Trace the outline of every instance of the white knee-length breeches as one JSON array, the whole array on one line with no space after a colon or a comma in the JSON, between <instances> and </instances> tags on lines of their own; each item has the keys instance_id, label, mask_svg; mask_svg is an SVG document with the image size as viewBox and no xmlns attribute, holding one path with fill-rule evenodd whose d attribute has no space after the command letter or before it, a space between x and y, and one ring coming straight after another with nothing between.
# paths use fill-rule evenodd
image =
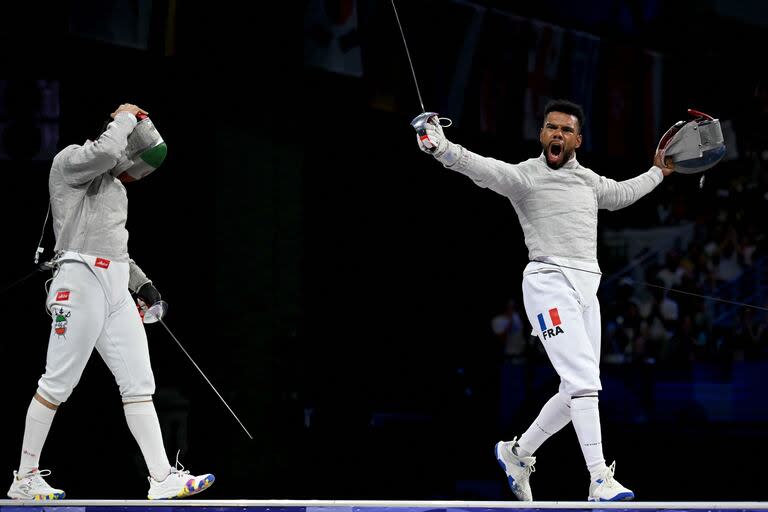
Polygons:
<instances>
[{"instance_id":1,"label":"white knee-length breeches","mask_svg":"<svg viewBox=\"0 0 768 512\"><path fill-rule=\"evenodd\" d=\"M541 341L550 360L561 380L560 391L570 396L577 396L602 389L600 381L599 370L601 339L601 326L599 302L595 294L580 294L561 271L554 269L543 269L534 273L526 273L523 278L523 293L525 309L534 331Z\"/></svg>"},{"instance_id":2,"label":"white knee-length breeches","mask_svg":"<svg viewBox=\"0 0 768 512\"><path fill-rule=\"evenodd\" d=\"M123 401L144 399L154 393L155 387L145 330L136 306L128 290L129 264L68 252L63 257L50 287L46 304L52 318L52 327L48 346L45 374L39 379L37 392L48 401L57 405L65 401L79 381L83 371L95 347L116 379Z\"/></svg>"}]
</instances>

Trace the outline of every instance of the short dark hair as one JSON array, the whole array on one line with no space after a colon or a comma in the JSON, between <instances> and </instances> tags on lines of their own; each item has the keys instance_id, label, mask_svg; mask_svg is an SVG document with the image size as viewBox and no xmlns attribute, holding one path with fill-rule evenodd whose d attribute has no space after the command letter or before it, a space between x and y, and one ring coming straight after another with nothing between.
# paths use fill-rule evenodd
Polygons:
<instances>
[{"instance_id":1,"label":"short dark hair","mask_svg":"<svg viewBox=\"0 0 768 512\"><path fill-rule=\"evenodd\" d=\"M576 117L578 122L579 132L581 132L584 125L584 121L585 117L584 112L581 106L568 100L558 99L553 99L548 102L545 107L544 115L545 119L550 112L561 112Z\"/></svg>"}]
</instances>

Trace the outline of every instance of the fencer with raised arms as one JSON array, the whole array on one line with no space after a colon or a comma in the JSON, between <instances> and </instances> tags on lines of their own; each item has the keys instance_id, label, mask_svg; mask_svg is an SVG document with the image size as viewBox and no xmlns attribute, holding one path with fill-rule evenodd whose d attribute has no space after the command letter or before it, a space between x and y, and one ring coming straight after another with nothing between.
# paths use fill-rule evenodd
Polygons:
<instances>
[{"instance_id":1,"label":"fencer with raised arms","mask_svg":"<svg viewBox=\"0 0 768 512\"><path fill-rule=\"evenodd\" d=\"M530 261L523 272L522 289L527 316L560 379L559 390L544 406L537 418L520 438L496 444L495 454L516 497L525 501L532 500L530 476L534 469L534 453L549 437L573 421L590 477L588 500L593 501L633 500L635 494L614 479L615 463L607 467L603 454L597 393L602 389L599 369L601 336L600 307L596 294L601 276L597 258L597 209L617 210L629 206L653 190L675 167L660 151L656 152L652 167L634 178L619 182L600 175L581 165L576 158L576 150L581 146L584 115L580 106L566 100L553 100L545 108L545 118L540 133L542 154L515 165L479 155L447 140L437 118L433 117L417 140L420 148L435 157L446 168L468 176L476 184L508 198L517 214L523 230Z\"/></svg>"}]
</instances>

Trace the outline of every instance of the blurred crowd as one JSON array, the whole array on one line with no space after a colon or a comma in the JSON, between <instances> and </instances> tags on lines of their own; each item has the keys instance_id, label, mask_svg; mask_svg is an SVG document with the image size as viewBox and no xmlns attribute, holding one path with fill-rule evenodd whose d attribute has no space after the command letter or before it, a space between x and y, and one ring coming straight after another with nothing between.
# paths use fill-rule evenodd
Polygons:
<instances>
[{"instance_id":1,"label":"blurred crowd","mask_svg":"<svg viewBox=\"0 0 768 512\"><path fill-rule=\"evenodd\" d=\"M687 241L678 240L672 248L646 247L645 252L651 255L643 264L620 275L604 275L600 294L603 324L603 362L619 364L635 363L680 365L695 361L728 362L743 360L768 360L768 250L761 217L768 204L768 178L763 162L759 160L751 171L744 173L742 165L726 164L700 188L684 180L673 182L657 196L656 219L647 220L649 226L693 225L693 236ZM505 356L522 362L542 355L542 348L530 327L521 304L511 300L504 311L492 318L491 329L503 344ZM711 296L723 301L704 299L691 294ZM747 303L757 307L740 306L732 302Z\"/></svg>"}]
</instances>

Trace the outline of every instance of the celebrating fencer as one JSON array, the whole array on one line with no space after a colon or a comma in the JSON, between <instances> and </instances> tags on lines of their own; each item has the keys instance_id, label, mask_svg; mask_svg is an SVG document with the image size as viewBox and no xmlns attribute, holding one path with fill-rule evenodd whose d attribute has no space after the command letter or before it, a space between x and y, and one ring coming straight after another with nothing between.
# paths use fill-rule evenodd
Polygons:
<instances>
[{"instance_id":1,"label":"celebrating fencer","mask_svg":"<svg viewBox=\"0 0 768 512\"><path fill-rule=\"evenodd\" d=\"M209 487L215 479L211 474L195 476L183 468L171 466L164 447L160 426L152 398L155 386L146 337L140 313L132 297L132 291L149 307L159 302L160 295L152 283L128 255L127 198L124 183L141 179L158 167L166 156L166 146L144 110L132 104L121 104L110 116L111 120L96 140L66 147L54 157L49 178L49 191L55 238L54 275L45 304L52 320L45 370L27 412L20 461L8 493L10 498L35 500L64 498L64 491L52 487L44 479L51 471L39 469L40 456L57 408L69 398L95 348L110 369L119 387L127 423L141 450L149 472L148 499L179 498L195 494Z\"/></svg>"},{"instance_id":2,"label":"celebrating fencer","mask_svg":"<svg viewBox=\"0 0 768 512\"><path fill-rule=\"evenodd\" d=\"M519 500L532 501L529 479L534 467L536 450L551 436L569 423L573 423L590 476L588 500L593 501L633 500L635 494L614 479L615 463L607 466L603 454L597 393L602 389L599 371L601 334L600 307L596 294L601 275L597 259L597 209L617 210L628 206L650 192L673 172L675 164L658 148L650 169L634 178L619 182L599 175L578 163L575 151L581 146L584 115L581 106L559 99L546 105L540 137L543 152L539 156L517 164L511 164L479 155L447 140L436 116L430 118L417 140L421 149L431 154L445 167L469 176L478 186L490 189L508 198L516 211L523 230L530 261L524 270L522 286L526 314L560 379L559 390L544 406L536 419L522 436L495 445L496 458L505 471L512 490Z\"/></svg>"}]
</instances>

